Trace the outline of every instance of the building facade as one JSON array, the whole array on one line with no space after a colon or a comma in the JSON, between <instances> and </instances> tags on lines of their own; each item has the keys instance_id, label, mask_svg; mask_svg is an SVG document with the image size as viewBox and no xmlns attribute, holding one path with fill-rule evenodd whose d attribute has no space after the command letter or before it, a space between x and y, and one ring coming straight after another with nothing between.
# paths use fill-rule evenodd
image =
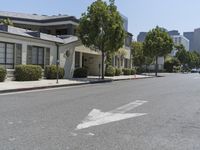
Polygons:
<instances>
[{"instance_id":1,"label":"building facade","mask_svg":"<svg viewBox=\"0 0 200 150\"><path fill-rule=\"evenodd\" d=\"M185 37L181 35L174 35L170 37L173 39L174 44L178 46L179 45L183 45L185 47L186 51L189 51L189 45L190 41ZM172 56L175 56L177 52L177 50L175 48L175 46L171 53Z\"/></svg>"},{"instance_id":2,"label":"building facade","mask_svg":"<svg viewBox=\"0 0 200 150\"><path fill-rule=\"evenodd\" d=\"M2 25L0 27L0 65L10 70L14 70L15 66L19 64L30 64L39 65L43 67L43 68L47 65L56 64L58 57L60 62L60 66L65 68L65 78L69 78L73 77L73 73L76 68L87 67L89 75L101 75L101 51L91 49L84 46L83 45L76 35L76 29L78 25L79 20L72 16L65 15L51 16L42 16L34 14L29 14L6 12L0 12L0 19L5 19L9 18L13 23L14 27ZM132 38L132 34L128 33L128 35L125 40L125 43L122 49L126 51L126 54L119 63L116 58L115 62L119 64L116 65L114 62L113 66L126 67L130 67L131 62L130 45ZM123 22L126 24L123 26L128 28L128 22ZM67 51L71 56L65 56Z\"/></svg>"},{"instance_id":3,"label":"building facade","mask_svg":"<svg viewBox=\"0 0 200 150\"><path fill-rule=\"evenodd\" d=\"M200 28L195 29L193 32L184 32L184 36L186 37L190 40L190 44L189 49L191 51L196 51L200 53L200 41L199 43L200 39Z\"/></svg>"}]
</instances>

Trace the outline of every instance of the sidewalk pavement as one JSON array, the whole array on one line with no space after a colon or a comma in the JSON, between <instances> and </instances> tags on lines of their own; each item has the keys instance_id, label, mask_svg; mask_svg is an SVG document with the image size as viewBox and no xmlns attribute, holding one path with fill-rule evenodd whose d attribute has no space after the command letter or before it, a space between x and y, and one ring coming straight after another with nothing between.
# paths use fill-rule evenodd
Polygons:
<instances>
[{"instance_id":1,"label":"sidewalk pavement","mask_svg":"<svg viewBox=\"0 0 200 150\"><path fill-rule=\"evenodd\" d=\"M142 79L146 78L150 78L153 76L135 75L132 75L128 76L123 76L107 77L103 80L96 76L90 76L87 78L66 79L59 79L59 83L57 85L56 80L48 80L44 79L37 81L26 81L22 82L14 81L10 81L0 82L0 93L14 92L32 90L43 89L48 88L52 88L68 86L72 86L88 84L100 83L116 81L123 80Z\"/></svg>"}]
</instances>

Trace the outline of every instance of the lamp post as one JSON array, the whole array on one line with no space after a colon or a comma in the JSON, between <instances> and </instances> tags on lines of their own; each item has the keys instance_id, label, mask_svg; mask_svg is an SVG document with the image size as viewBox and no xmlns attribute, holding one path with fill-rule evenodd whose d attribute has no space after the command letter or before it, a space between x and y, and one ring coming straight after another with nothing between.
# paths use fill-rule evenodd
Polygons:
<instances>
[{"instance_id":1,"label":"lamp post","mask_svg":"<svg viewBox=\"0 0 200 150\"><path fill-rule=\"evenodd\" d=\"M58 72L59 68L58 69L60 61L59 58L59 45L60 44L56 43L57 50L57 54L56 67L56 82L58 85L59 81L58 83L59 75L59 70Z\"/></svg>"}]
</instances>

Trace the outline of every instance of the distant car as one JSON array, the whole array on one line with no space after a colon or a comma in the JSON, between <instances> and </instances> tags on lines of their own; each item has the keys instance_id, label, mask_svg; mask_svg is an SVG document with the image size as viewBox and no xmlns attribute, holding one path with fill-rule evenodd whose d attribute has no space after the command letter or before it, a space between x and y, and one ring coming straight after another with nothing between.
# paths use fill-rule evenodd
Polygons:
<instances>
[{"instance_id":1,"label":"distant car","mask_svg":"<svg viewBox=\"0 0 200 150\"><path fill-rule=\"evenodd\" d=\"M198 73L199 71L199 70L195 68L191 70L191 73Z\"/></svg>"}]
</instances>

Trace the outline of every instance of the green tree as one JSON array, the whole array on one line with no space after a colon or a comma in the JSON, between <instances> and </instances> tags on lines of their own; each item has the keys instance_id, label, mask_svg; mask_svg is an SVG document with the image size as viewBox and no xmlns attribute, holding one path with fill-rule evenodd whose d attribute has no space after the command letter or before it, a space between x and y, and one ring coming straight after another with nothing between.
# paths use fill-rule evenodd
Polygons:
<instances>
[{"instance_id":1,"label":"green tree","mask_svg":"<svg viewBox=\"0 0 200 150\"><path fill-rule=\"evenodd\" d=\"M173 72L175 67L179 67L178 66L180 67L180 60L179 62L178 58L170 56L169 56L165 59L164 68L167 72Z\"/></svg>"},{"instance_id":2,"label":"green tree","mask_svg":"<svg viewBox=\"0 0 200 150\"><path fill-rule=\"evenodd\" d=\"M0 20L0 24L7 25L14 26L12 21L8 18L6 19L4 19Z\"/></svg>"},{"instance_id":3,"label":"green tree","mask_svg":"<svg viewBox=\"0 0 200 150\"><path fill-rule=\"evenodd\" d=\"M123 27L123 21L121 17L119 11L118 13L117 8L115 5L114 0L110 0L110 3L108 4L102 0L97 0L94 2L88 7L87 12L83 13L81 19L80 17L80 21L78 29L79 37L84 45L87 47L92 47L101 51L102 53L102 79L104 79L104 68L105 56L109 53L113 53L123 46L124 42L125 36L126 35Z\"/></svg>"},{"instance_id":4,"label":"green tree","mask_svg":"<svg viewBox=\"0 0 200 150\"><path fill-rule=\"evenodd\" d=\"M155 74L157 77L158 67L158 57L164 56L168 54L172 51L173 47L173 41L164 28L156 27L156 28L149 31L145 39L144 44L144 53L146 56L155 58Z\"/></svg>"},{"instance_id":5,"label":"green tree","mask_svg":"<svg viewBox=\"0 0 200 150\"><path fill-rule=\"evenodd\" d=\"M187 52L184 46L180 45L181 46L176 46L176 48L178 51L176 54L176 56L179 60L182 65L185 66L185 65L189 65L190 59L189 52Z\"/></svg>"},{"instance_id":6,"label":"green tree","mask_svg":"<svg viewBox=\"0 0 200 150\"><path fill-rule=\"evenodd\" d=\"M145 65L145 58L143 50L143 43L139 42L132 42L131 47L131 52L133 61L132 59L132 61L134 66L138 66L141 67L144 63Z\"/></svg>"}]
</instances>

